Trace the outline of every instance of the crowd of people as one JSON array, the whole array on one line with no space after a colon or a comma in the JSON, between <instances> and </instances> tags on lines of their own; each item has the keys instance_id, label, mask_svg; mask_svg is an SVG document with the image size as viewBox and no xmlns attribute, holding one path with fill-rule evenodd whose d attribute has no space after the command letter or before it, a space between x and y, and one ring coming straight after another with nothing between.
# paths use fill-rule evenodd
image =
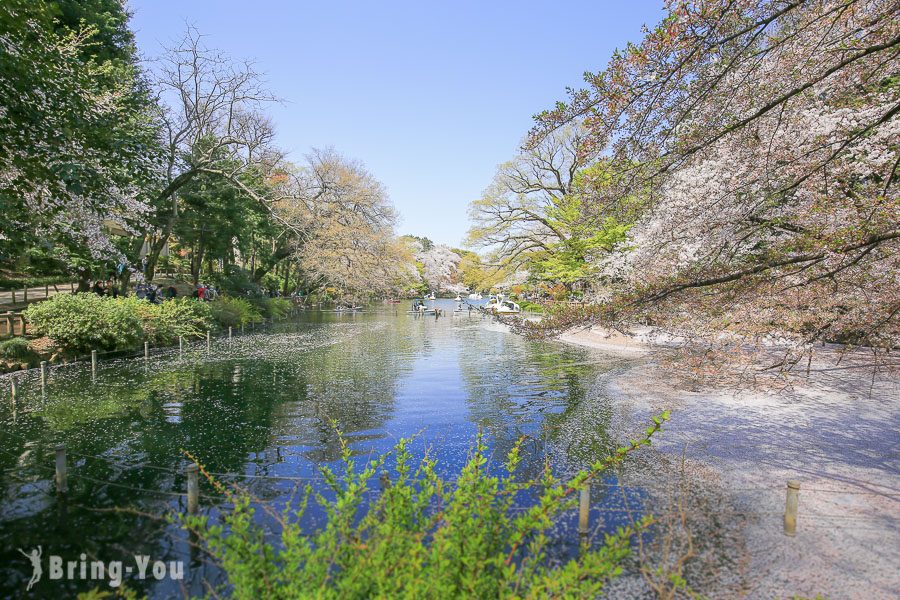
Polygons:
<instances>
[{"instance_id":1,"label":"crowd of people","mask_svg":"<svg viewBox=\"0 0 900 600\"><path fill-rule=\"evenodd\" d=\"M195 298L206 301L211 301L216 299L219 295L218 290L211 285L201 283L197 285L192 295Z\"/></svg>"},{"instance_id":2,"label":"crowd of people","mask_svg":"<svg viewBox=\"0 0 900 600\"><path fill-rule=\"evenodd\" d=\"M135 287L135 294L138 299L146 300L152 303L158 303L167 299L173 299L177 297L177 289L173 286L169 286L165 288L152 283L140 282Z\"/></svg>"},{"instance_id":3,"label":"crowd of people","mask_svg":"<svg viewBox=\"0 0 900 600\"><path fill-rule=\"evenodd\" d=\"M152 303L159 303L165 300L178 297L178 292L174 284L164 287L153 283L139 282L134 289L135 296L139 299L148 301ZM90 288L91 292L101 296L119 297L128 295L127 291L123 290L114 278L107 280L96 280ZM192 293L192 297L206 301L215 300L219 295L218 289L209 284L198 284Z\"/></svg>"}]
</instances>

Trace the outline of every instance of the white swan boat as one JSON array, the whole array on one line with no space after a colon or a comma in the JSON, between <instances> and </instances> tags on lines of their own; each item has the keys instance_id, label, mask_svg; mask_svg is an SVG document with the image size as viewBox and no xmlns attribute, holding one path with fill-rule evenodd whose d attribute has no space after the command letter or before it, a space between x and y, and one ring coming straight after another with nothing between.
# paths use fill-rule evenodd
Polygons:
<instances>
[{"instance_id":1,"label":"white swan boat","mask_svg":"<svg viewBox=\"0 0 900 600\"><path fill-rule=\"evenodd\" d=\"M513 314L522 312L520 306L516 303L510 300L503 300L501 296L497 297L493 297L484 308L486 310L495 314Z\"/></svg>"}]
</instances>

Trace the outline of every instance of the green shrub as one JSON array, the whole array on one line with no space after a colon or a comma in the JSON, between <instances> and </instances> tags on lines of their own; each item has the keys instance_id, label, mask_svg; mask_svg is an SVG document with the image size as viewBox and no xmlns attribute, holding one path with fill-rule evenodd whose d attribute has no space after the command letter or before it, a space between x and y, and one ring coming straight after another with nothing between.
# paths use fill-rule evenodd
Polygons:
<instances>
[{"instance_id":1,"label":"green shrub","mask_svg":"<svg viewBox=\"0 0 900 600\"><path fill-rule=\"evenodd\" d=\"M251 304L257 309L262 316L268 319L281 320L285 319L291 311L292 303L289 299L283 298L275 298L263 297L250 300Z\"/></svg>"},{"instance_id":2,"label":"green shrub","mask_svg":"<svg viewBox=\"0 0 900 600\"><path fill-rule=\"evenodd\" d=\"M201 338L210 328L213 322L212 310L209 303L186 297L171 300L166 301L159 305L161 318L171 321L174 325L176 342L179 335L187 338Z\"/></svg>"},{"instance_id":3,"label":"green shrub","mask_svg":"<svg viewBox=\"0 0 900 600\"><path fill-rule=\"evenodd\" d=\"M165 301L159 304L155 304L132 297L118 300L128 305L140 319L143 332L144 339L154 346L172 345L177 342L179 335L187 338L200 337L209 329L212 321L212 316L210 308L207 303L189 298L181 298Z\"/></svg>"},{"instance_id":4,"label":"green shrub","mask_svg":"<svg viewBox=\"0 0 900 600\"><path fill-rule=\"evenodd\" d=\"M540 304L531 302L526 300L520 300L519 303L521 310L540 313L544 313L544 306Z\"/></svg>"},{"instance_id":5,"label":"green shrub","mask_svg":"<svg viewBox=\"0 0 900 600\"><path fill-rule=\"evenodd\" d=\"M156 346L175 344L180 336L187 338L202 336L212 323L212 309L207 303L188 298L180 298L155 304L133 297L121 298L103 297L88 293L55 295L45 302L29 306L25 314L36 334L48 336L56 345L65 350L79 352L93 350L122 350L136 347L143 339Z\"/></svg>"},{"instance_id":6,"label":"green shrub","mask_svg":"<svg viewBox=\"0 0 900 600\"><path fill-rule=\"evenodd\" d=\"M223 327L235 327L261 321L262 317L257 309L247 299L223 296L209 303L208 302L213 320Z\"/></svg>"},{"instance_id":7,"label":"green shrub","mask_svg":"<svg viewBox=\"0 0 900 600\"><path fill-rule=\"evenodd\" d=\"M620 464L629 453L647 444L669 415L658 416L644 436L566 482L557 481L547 467L537 481L517 478L521 441L510 451L501 477L490 473L487 448L480 435L466 465L455 480L445 480L436 472L437 461L427 454L417 465L412 465L407 440L401 440L395 448L396 464L390 485L367 505L364 500L371 497L372 480L385 465L385 455L365 462L357 474L352 451L338 431L345 468L341 478L325 466L320 469L329 491L315 494L315 501L324 508L328 521L317 528L303 529L300 523L313 490L308 486L298 509L271 514L279 524L274 542L269 528L255 518L248 493L228 489L210 478L220 492L226 493L233 507L222 514L223 524L211 525L205 516L182 517L182 523L199 537L227 575L227 594L236 598L492 598L597 597L606 583L621 572L623 560L630 554L630 538L650 526L650 518L643 519L593 545L584 541L579 556L561 564L548 560L549 532L560 513L575 506L579 488L608 468ZM516 509L515 500L525 495L537 499L527 510Z\"/></svg>"},{"instance_id":8,"label":"green shrub","mask_svg":"<svg viewBox=\"0 0 900 600\"><path fill-rule=\"evenodd\" d=\"M56 345L65 350L77 352L84 352L92 350L121 350L135 347L143 337L141 320L130 305L122 299L98 296L90 293L59 294L45 301L29 306L24 313L35 334L48 336Z\"/></svg>"},{"instance_id":9,"label":"green shrub","mask_svg":"<svg viewBox=\"0 0 900 600\"><path fill-rule=\"evenodd\" d=\"M14 337L6 340L0 341L0 358L4 359L22 361L31 361L36 358L37 354L30 349L28 339L21 337Z\"/></svg>"}]
</instances>

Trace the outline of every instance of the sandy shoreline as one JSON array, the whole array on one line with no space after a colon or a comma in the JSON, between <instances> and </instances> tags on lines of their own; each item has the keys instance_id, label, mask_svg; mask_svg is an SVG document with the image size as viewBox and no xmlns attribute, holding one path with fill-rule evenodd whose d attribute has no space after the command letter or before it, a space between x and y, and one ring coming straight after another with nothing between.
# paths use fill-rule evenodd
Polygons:
<instances>
[{"instance_id":1,"label":"sandy shoreline","mask_svg":"<svg viewBox=\"0 0 900 600\"><path fill-rule=\"evenodd\" d=\"M737 536L726 545L738 553L721 561L709 560L717 572L706 577L699 591L709 597L780 598L821 595L826 598L895 599L900 591L900 383L895 373L873 372L863 352L838 359L833 353L821 352L812 362L809 376L791 378L784 386L754 389L711 385L691 386L656 360L664 350L643 334L631 337L597 328L584 328L561 335L559 340L611 356L636 358L632 365L606 373L598 383L601 394L615 403L618 432L639 431L651 414L667 407L672 418L655 448L670 459L685 456L686 476L700 492L694 502L706 506L711 497L725 496L720 509L728 514L729 535ZM797 536L789 537L782 532L786 481L797 480L801 483ZM722 529L716 510L708 510L695 526Z\"/></svg>"}]
</instances>

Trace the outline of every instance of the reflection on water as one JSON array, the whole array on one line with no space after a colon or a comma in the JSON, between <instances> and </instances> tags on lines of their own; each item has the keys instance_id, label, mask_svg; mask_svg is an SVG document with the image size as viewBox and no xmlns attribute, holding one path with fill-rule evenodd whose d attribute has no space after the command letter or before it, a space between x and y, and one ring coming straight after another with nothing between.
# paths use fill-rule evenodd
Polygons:
<instances>
[{"instance_id":1,"label":"reflection on water","mask_svg":"<svg viewBox=\"0 0 900 600\"><path fill-rule=\"evenodd\" d=\"M501 459L518 438L527 436L523 474L536 473L550 456L555 470L567 473L603 456L612 444L607 429L610 412L591 389L598 375L612 366L579 349L522 340L476 313L438 318L407 315L403 308L379 307L363 314L310 313L272 330L216 343L208 355L204 343L188 348L181 357L176 348L146 361L138 359L101 363L96 383L92 382L89 364L53 368L44 397L35 371L19 381L17 401L0 404L0 485L0 593L20 596L31 573L30 565L15 549L42 546L45 554L115 560L146 553L156 559L185 560L186 588L201 594L199 578L211 575L178 529L155 516L183 508L185 450L214 472L242 474L239 480L256 498L282 505L289 502L297 482L272 477L317 477L316 465L337 461L340 446L329 420L336 419L358 455L391 449L398 438L418 434L413 450L421 455L430 446L439 460L439 469L450 477L458 471L477 431L482 428L495 456ZM53 480L54 445L63 441L67 446L71 471L67 497L56 497ZM32 591L36 597L91 588L90 582L49 581L45 578ZM181 592L176 584L129 584L154 596ZM203 482L201 503L214 519L217 499Z\"/></svg>"}]
</instances>

